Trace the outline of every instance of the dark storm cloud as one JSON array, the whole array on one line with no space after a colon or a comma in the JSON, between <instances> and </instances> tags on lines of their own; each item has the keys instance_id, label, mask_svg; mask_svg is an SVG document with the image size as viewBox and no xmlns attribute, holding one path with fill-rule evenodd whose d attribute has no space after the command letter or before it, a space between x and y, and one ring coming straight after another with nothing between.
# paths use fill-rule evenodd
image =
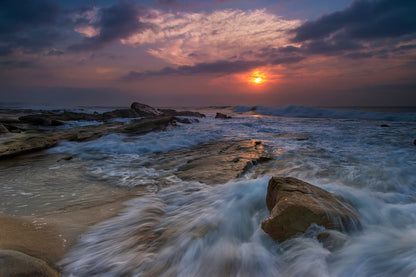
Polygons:
<instances>
[{"instance_id":1,"label":"dark storm cloud","mask_svg":"<svg viewBox=\"0 0 416 277\"><path fill-rule=\"evenodd\" d=\"M176 0L156 0L155 3L159 5L173 5L178 3L178 1Z\"/></svg>"},{"instance_id":2,"label":"dark storm cloud","mask_svg":"<svg viewBox=\"0 0 416 277\"><path fill-rule=\"evenodd\" d=\"M145 24L139 22L138 17L140 13L138 5L132 1L120 1L109 7L100 9L99 14L99 19L94 23L94 27L99 29L100 33L96 36L89 38L85 38L81 43L75 44L69 47L69 50L75 51L94 50L101 48L107 44L116 40L126 38L133 34L137 33L149 27Z\"/></svg>"},{"instance_id":3,"label":"dark storm cloud","mask_svg":"<svg viewBox=\"0 0 416 277\"><path fill-rule=\"evenodd\" d=\"M48 56L60 56L64 54L64 52L59 50L51 50L45 55Z\"/></svg>"},{"instance_id":4,"label":"dark storm cloud","mask_svg":"<svg viewBox=\"0 0 416 277\"><path fill-rule=\"evenodd\" d=\"M29 28L33 28L41 26L45 26L56 23L57 20L61 11L58 5L44 0L35 0L37 1L29 0L4 0L0 2L0 32L3 34L15 33Z\"/></svg>"},{"instance_id":5,"label":"dark storm cloud","mask_svg":"<svg viewBox=\"0 0 416 277\"><path fill-rule=\"evenodd\" d=\"M121 79L124 80L131 80L142 79L146 77L155 76L182 75L187 76L191 75L206 74L211 74L220 75L237 73L246 72L260 66L264 66L270 64L276 65L279 64L287 64L296 63L304 59L304 57L298 56L291 57L282 57L274 59L269 60L255 61L219 61L212 63L200 63L193 66L180 66L176 68L166 67L161 70L157 71L149 71L141 72L131 71Z\"/></svg>"},{"instance_id":6,"label":"dark storm cloud","mask_svg":"<svg viewBox=\"0 0 416 277\"><path fill-rule=\"evenodd\" d=\"M38 64L37 66L33 61L20 61L8 60L6 61L0 61L0 67L4 67L8 69L19 68L38 68Z\"/></svg>"},{"instance_id":7,"label":"dark storm cloud","mask_svg":"<svg viewBox=\"0 0 416 277\"><path fill-rule=\"evenodd\" d=\"M294 41L299 42L327 38L339 31L345 38L354 39L371 39L396 37L416 33L416 1L412 0L357 0L344 10L324 15L316 20L308 21L296 29Z\"/></svg>"},{"instance_id":8,"label":"dark storm cloud","mask_svg":"<svg viewBox=\"0 0 416 277\"><path fill-rule=\"evenodd\" d=\"M258 66L264 65L264 62L256 61L237 61L233 62L227 61L220 61L212 63L200 63L193 66L180 66L176 68L166 67L161 70L157 71L150 71L140 72L132 71L121 79L128 80L141 79L146 77L155 76L180 75L186 75L209 74L217 74L219 75L236 73L243 72L247 71Z\"/></svg>"},{"instance_id":9,"label":"dark storm cloud","mask_svg":"<svg viewBox=\"0 0 416 277\"><path fill-rule=\"evenodd\" d=\"M390 52L398 52L396 45L402 42L406 42L416 38L416 1L404 0L358 0L353 2L350 6L343 10L324 15L315 20L305 22L304 24L294 30L295 36L293 41L302 43L302 46L297 49L293 48L280 49L280 51L298 51L304 54L339 55L354 59L367 58L375 56L384 57ZM411 46L401 46L401 51L415 49Z\"/></svg>"},{"instance_id":10,"label":"dark storm cloud","mask_svg":"<svg viewBox=\"0 0 416 277\"><path fill-rule=\"evenodd\" d=\"M341 53L345 51L359 50L364 47L359 43L355 42L351 40L317 40L315 41L311 41L303 44L300 50L304 53L309 54L318 54L335 55Z\"/></svg>"},{"instance_id":11,"label":"dark storm cloud","mask_svg":"<svg viewBox=\"0 0 416 277\"><path fill-rule=\"evenodd\" d=\"M5 1L0 1L0 34L1 32L0 42L2 45L0 51L0 56L6 56L12 54L15 49L21 48L25 52L33 53L38 52L54 44L59 37L59 32L54 28L58 23L63 12L58 5L45 0L32 1L28 0L7 0Z\"/></svg>"}]
</instances>

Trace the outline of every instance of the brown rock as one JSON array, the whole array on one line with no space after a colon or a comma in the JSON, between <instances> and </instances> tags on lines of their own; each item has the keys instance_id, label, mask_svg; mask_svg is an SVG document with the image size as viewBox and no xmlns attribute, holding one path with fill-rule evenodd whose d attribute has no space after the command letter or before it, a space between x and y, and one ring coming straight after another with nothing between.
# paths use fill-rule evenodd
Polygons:
<instances>
[{"instance_id":1,"label":"brown rock","mask_svg":"<svg viewBox=\"0 0 416 277\"><path fill-rule=\"evenodd\" d=\"M135 102L131 104L131 109L135 111L139 116L145 116L143 117L152 116L159 116L164 114L160 111L152 107L141 103Z\"/></svg>"},{"instance_id":2,"label":"brown rock","mask_svg":"<svg viewBox=\"0 0 416 277\"><path fill-rule=\"evenodd\" d=\"M272 237L279 241L283 241L299 233L305 232L312 223L316 223L329 229L333 229L341 231L349 231L359 228L358 212L348 204L342 201L334 195L320 188L294 178L288 177L273 177L269 182L267 193L266 202L268 208L271 212L269 217L262 222L262 229Z\"/></svg>"},{"instance_id":3,"label":"brown rock","mask_svg":"<svg viewBox=\"0 0 416 277\"><path fill-rule=\"evenodd\" d=\"M97 115L97 118L98 116L100 120L107 120L115 118L133 118L140 117L140 116L135 110L131 109L117 109L117 110L106 112L101 115Z\"/></svg>"},{"instance_id":4,"label":"brown rock","mask_svg":"<svg viewBox=\"0 0 416 277\"><path fill-rule=\"evenodd\" d=\"M177 151L175 154L177 155L176 160L180 161L179 157L188 159L188 161L179 167L175 174L181 179L185 181L196 181L208 184L219 184L224 183L232 179L241 177L250 170L260 172L267 166L267 162L272 159L265 145L259 145L253 140L247 140L243 141L215 141L202 144L192 149Z\"/></svg>"},{"instance_id":5,"label":"brown rock","mask_svg":"<svg viewBox=\"0 0 416 277\"><path fill-rule=\"evenodd\" d=\"M129 124L125 126L123 126L120 130L120 132L124 133L137 134L142 134L153 131L157 131L164 130L170 125L175 125L176 121L176 118L171 116L160 116L156 117L153 117L136 120L134 120Z\"/></svg>"},{"instance_id":6,"label":"brown rock","mask_svg":"<svg viewBox=\"0 0 416 277\"><path fill-rule=\"evenodd\" d=\"M216 114L215 118L226 119L231 119L232 117L222 113L216 113Z\"/></svg>"},{"instance_id":7,"label":"brown rock","mask_svg":"<svg viewBox=\"0 0 416 277\"><path fill-rule=\"evenodd\" d=\"M54 119L49 116L43 115L28 115L20 117L19 116L19 120L22 122L29 124L41 126L59 126L65 124L58 120Z\"/></svg>"},{"instance_id":8,"label":"brown rock","mask_svg":"<svg viewBox=\"0 0 416 277\"><path fill-rule=\"evenodd\" d=\"M322 246L331 251L334 251L343 247L347 240L347 235L337 231L333 230L324 230L326 231L322 231L317 234L317 239L322 245Z\"/></svg>"},{"instance_id":9,"label":"brown rock","mask_svg":"<svg viewBox=\"0 0 416 277\"><path fill-rule=\"evenodd\" d=\"M25 254L17 251L9 250L0 250L0 276L4 277L25 276L51 277L58 277L59 275L56 271L49 267L47 263L44 261Z\"/></svg>"},{"instance_id":10,"label":"brown rock","mask_svg":"<svg viewBox=\"0 0 416 277\"><path fill-rule=\"evenodd\" d=\"M0 134L8 133L9 131L4 125L0 123Z\"/></svg>"},{"instance_id":11,"label":"brown rock","mask_svg":"<svg viewBox=\"0 0 416 277\"><path fill-rule=\"evenodd\" d=\"M189 111L177 111L173 109L157 109L160 111L165 115L174 116L184 116L201 117L201 118L206 116L205 115L201 113L197 112Z\"/></svg>"}]
</instances>

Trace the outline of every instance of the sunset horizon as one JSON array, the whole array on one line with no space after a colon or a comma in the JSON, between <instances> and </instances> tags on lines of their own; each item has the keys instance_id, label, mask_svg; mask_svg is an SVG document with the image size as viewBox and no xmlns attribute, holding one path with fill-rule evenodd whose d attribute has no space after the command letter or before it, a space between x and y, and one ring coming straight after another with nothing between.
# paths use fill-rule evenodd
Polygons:
<instances>
[{"instance_id":1,"label":"sunset horizon","mask_svg":"<svg viewBox=\"0 0 416 277\"><path fill-rule=\"evenodd\" d=\"M0 41L0 103L7 106L17 102L21 105L107 105L128 106L133 100L157 106L263 105L282 106L293 104L307 106L416 106L416 20L414 16L416 4L411 1L366 0L341 1L275 1L208 1L166 0L144 1L125 0L87 1L28 1L3 1L0 5L1 36Z\"/></svg>"}]
</instances>

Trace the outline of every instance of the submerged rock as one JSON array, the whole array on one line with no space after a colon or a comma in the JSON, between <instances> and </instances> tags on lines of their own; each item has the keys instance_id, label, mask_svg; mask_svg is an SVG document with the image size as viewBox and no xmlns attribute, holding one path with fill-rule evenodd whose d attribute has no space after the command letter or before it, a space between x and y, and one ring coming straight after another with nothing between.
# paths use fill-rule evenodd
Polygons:
<instances>
[{"instance_id":1,"label":"submerged rock","mask_svg":"<svg viewBox=\"0 0 416 277\"><path fill-rule=\"evenodd\" d=\"M346 234L333 230L324 230L326 231L322 231L317 234L317 240L321 243L323 247L331 251L334 251L343 247L346 242L348 238Z\"/></svg>"},{"instance_id":2,"label":"submerged rock","mask_svg":"<svg viewBox=\"0 0 416 277\"><path fill-rule=\"evenodd\" d=\"M292 177L272 177L269 182L266 199L267 206L270 211L270 216L262 222L261 228L272 237L279 241L283 241L299 233L305 232L312 223L323 226L328 229L333 229L341 231L350 231L359 228L358 212L352 207L348 203L344 202L334 195L320 188Z\"/></svg>"},{"instance_id":3,"label":"submerged rock","mask_svg":"<svg viewBox=\"0 0 416 277\"><path fill-rule=\"evenodd\" d=\"M216 113L216 114L215 118L226 119L231 119L232 117L222 113Z\"/></svg>"},{"instance_id":4,"label":"submerged rock","mask_svg":"<svg viewBox=\"0 0 416 277\"><path fill-rule=\"evenodd\" d=\"M56 271L49 267L47 263L44 261L25 254L17 251L9 250L0 250L0 276L4 277L25 276L53 277L57 277L60 275Z\"/></svg>"}]
</instances>

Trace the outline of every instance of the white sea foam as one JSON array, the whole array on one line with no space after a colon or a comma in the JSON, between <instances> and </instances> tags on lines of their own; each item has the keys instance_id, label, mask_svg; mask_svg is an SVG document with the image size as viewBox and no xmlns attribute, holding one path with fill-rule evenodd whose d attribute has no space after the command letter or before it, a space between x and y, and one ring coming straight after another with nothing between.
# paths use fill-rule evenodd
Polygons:
<instances>
[{"instance_id":1,"label":"white sea foam","mask_svg":"<svg viewBox=\"0 0 416 277\"><path fill-rule=\"evenodd\" d=\"M416 237L416 147L412 144L415 138L416 122L407 114L374 114L366 112L329 111L295 106L280 110L293 111L285 116L251 116L252 112L233 115L233 120L219 120L210 115L197 124L185 125L142 136L110 135L92 142L74 143L62 143L50 152L74 154L81 160L90 162L89 172L96 177L114 181L114 185L147 186L163 178L169 179L175 185L129 202L123 214L99 225L90 230L64 260L66 276L115 276L125 274L131 276L291 276L415 276ZM213 139L259 139L271 147L275 156L270 171L275 175L296 177L342 196L361 213L362 230L351 234L345 234L346 243L335 251L328 250L315 238L320 227L312 228L306 233L280 244L270 239L260 228L260 223L268 214L265 204L267 182L270 176L261 176L251 180L238 179L225 184L213 186L197 183L185 183L174 176L175 168L160 170L146 162L151 155L194 146ZM379 126L386 120L390 120L387 129ZM251 109L240 108L244 113Z\"/></svg>"}]
</instances>

